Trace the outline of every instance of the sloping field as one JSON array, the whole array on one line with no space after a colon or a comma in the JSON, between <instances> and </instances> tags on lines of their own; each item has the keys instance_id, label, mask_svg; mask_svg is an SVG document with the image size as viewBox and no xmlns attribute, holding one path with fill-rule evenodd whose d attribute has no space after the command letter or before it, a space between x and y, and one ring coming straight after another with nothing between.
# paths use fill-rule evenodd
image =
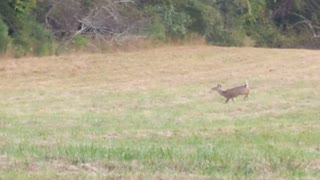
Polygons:
<instances>
[{"instance_id":1,"label":"sloping field","mask_svg":"<svg viewBox=\"0 0 320 180\"><path fill-rule=\"evenodd\" d=\"M9 60L0 60L0 179L88 179L92 178L141 179L320 179L320 51L241 48L225 48L206 46L183 46L143 50L135 52L117 52L110 54L77 54L66 56ZM241 85L247 79L252 90L248 100L239 99L234 103L224 104L225 99L215 92L209 92L210 88L220 83L226 88Z\"/></svg>"}]
</instances>

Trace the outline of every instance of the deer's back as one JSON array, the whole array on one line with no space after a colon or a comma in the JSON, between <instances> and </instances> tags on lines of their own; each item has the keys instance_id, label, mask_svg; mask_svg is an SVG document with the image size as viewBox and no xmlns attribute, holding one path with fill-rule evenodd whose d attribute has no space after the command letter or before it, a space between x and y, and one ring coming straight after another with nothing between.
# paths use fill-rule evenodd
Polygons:
<instances>
[{"instance_id":1,"label":"deer's back","mask_svg":"<svg viewBox=\"0 0 320 180\"><path fill-rule=\"evenodd\" d=\"M237 86L239 87L235 87L224 91L224 93L225 97L229 98L233 98L238 96L240 95L244 95L249 94L250 90L245 86Z\"/></svg>"}]
</instances>

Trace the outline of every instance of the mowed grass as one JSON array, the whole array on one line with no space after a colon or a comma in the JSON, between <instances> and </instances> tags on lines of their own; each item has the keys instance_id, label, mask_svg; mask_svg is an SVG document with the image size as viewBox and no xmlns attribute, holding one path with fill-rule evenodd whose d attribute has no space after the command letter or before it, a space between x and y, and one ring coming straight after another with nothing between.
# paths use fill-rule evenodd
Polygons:
<instances>
[{"instance_id":1,"label":"mowed grass","mask_svg":"<svg viewBox=\"0 0 320 180\"><path fill-rule=\"evenodd\" d=\"M224 48L198 45L168 47L130 52L116 52L109 54L77 54L66 56L38 58L27 58L15 60L0 60L0 179L89 179L93 178L138 179L310 179L320 179L320 51L241 48ZM210 88L221 82L224 89L243 84L247 79L252 90L248 100L239 99L234 103L224 104L225 99L215 92L210 92Z\"/></svg>"}]
</instances>

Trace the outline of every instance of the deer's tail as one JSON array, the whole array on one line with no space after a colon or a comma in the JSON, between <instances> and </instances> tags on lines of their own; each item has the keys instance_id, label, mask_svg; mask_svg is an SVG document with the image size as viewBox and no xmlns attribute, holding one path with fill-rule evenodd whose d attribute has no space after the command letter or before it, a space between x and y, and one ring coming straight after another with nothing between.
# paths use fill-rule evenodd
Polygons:
<instances>
[{"instance_id":1,"label":"deer's tail","mask_svg":"<svg viewBox=\"0 0 320 180\"><path fill-rule=\"evenodd\" d=\"M249 88L248 80L246 80L245 83L245 87L248 88Z\"/></svg>"}]
</instances>

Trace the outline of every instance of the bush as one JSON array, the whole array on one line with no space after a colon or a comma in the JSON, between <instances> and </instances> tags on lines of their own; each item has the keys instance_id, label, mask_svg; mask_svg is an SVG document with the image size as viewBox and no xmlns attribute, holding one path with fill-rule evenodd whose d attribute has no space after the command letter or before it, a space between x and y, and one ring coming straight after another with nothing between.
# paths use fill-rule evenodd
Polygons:
<instances>
[{"instance_id":1,"label":"bush","mask_svg":"<svg viewBox=\"0 0 320 180\"><path fill-rule=\"evenodd\" d=\"M0 16L0 52L5 53L7 50L7 48L10 42L10 39L8 35L8 29L7 25L3 22L2 18Z\"/></svg>"},{"instance_id":2,"label":"bush","mask_svg":"<svg viewBox=\"0 0 320 180\"><path fill-rule=\"evenodd\" d=\"M157 5L152 8L155 10L153 10L156 14L156 18L159 17L162 21L163 25L166 27L166 31L168 35L172 38L182 38L186 36L188 32L188 27L191 23L191 19L189 15L182 11L178 11L175 6L171 5L167 6L165 5Z\"/></svg>"},{"instance_id":3,"label":"bush","mask_svg":"<svg viewBox=\"0 0 320 180\"><path fill-rule=\"evenodd\" d=\"M166 30L165 25L161 22L159 18L155 18L152 22L148 28L147 26L147 35L149 38L161 41L165 41L166 39Z\"/></svg>"},{"instance_id":4,"label":"bush","mask_svg":"<svg viewBox=\"0 0 320 180\"><path fill-rule=\"evenodd\" d=\"M243 45L243 40L245 36L239 31L229 31L222 29L218 29L212 31L206 35L206 40L210 43L215 45L224 46L239 46Z\"/></svg>"},{"instance_id":5,"label":"bush","mask_svg":"<svg viewBox=\"0 0 320 180\"><path fill-rule=\"evenodd\" d=\"M34 20L30 19L28 23L24 23L21 29L14 37L14 42L13 40L15 52L17 57L28 54L32 54L40 56L49 55L53 54L54 52L54 39L51 33L46 30L43 26L39 24Z\"/></svg>"},{"instance_id":6,"label":"bush","mask_svg":"<svg viewBox=\"0 0 320 180\"><path fill-rule=\"evenodd\" d=\"M281 34L278 28L271 22L264 22L262 21L263 24L257 24L255 25L257 26L250 28L255 30L253 31L248 31L248 32L252 38L254 40L257 47L270 47L277 48L292 47L294 44L294 37L291 39Z\"/></svg>"},{"instance_id":7,"label":"bush","mask_svg":"<svg viewBox=\"0 0 320 180\"><path fill-rule=\"evenodd\" d=\"M148 34L157 39L165 40L171 39L178 40L185 39L192 35L197 34L203 36L205 36L208 41L215 40L221 41L221 38L210 38L219 36L217 33L223 34L223 25L221 16L218 10L214 7L214 3L210 3L206 0L188 0L185 2L174 0L158 1L149 2L149 4L144 7L144 11L152 19L152 23L148 30ZM224 42L219 44L225 44Z\"/></svg>"},{"instance_id":8,"label":"bush","mask_svg":"<svg viewBox=\"0 0 320 180\"><path fill-rule=\"evenodd\" d=\"M79 50L82 49L82 48L87 46L87 40L85 39L86 38L80 35L76 35L78 36L75 36L72 42L73 46L77 49L75 50Z\"/></svg>"}]
</instances>

